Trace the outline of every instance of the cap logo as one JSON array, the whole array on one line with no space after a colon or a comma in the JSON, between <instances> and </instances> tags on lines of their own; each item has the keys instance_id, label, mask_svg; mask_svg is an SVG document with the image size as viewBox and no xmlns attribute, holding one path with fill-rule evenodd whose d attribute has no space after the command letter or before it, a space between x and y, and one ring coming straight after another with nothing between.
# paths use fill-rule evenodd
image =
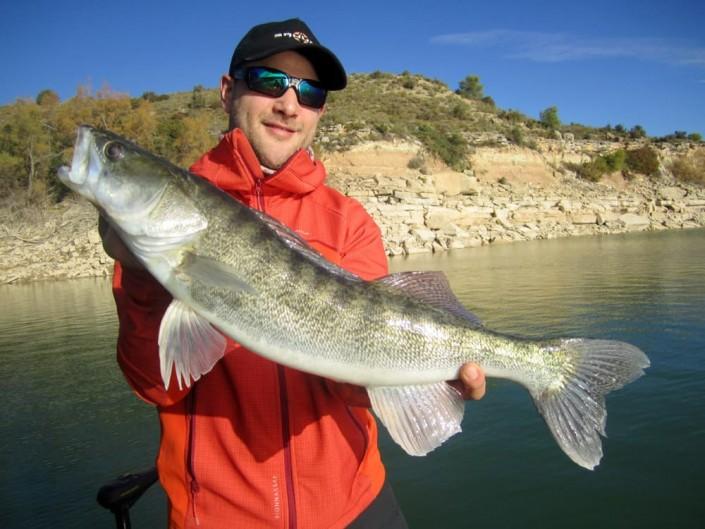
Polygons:
<instances>
[{"instance_id":1,"label":"cap logo","mask_svg":"<svg viewBox=\"0 0 705 529\"><path fill-rule=\"evenodd\" d=\"M292 38L298 42L304 44L312 44L313 42L305 33L297 31L293 33L287 32L274 34L273 38Z\"/></svg>"}]
</instances>

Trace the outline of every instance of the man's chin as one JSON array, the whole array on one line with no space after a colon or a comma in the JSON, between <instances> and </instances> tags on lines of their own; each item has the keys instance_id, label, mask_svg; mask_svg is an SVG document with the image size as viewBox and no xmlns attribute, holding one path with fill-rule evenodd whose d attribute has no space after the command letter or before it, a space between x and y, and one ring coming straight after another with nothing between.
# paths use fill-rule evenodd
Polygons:
<instances>
[{"instance_id":1,"label":"man's chin","mask_svg":"<svg viewBox=\"0 0 705 529\"><path fill-rule=\"evenodd\" d=\"M253 148L261 165L270 169L277 170L283 166L299 149L299 147L292 146L286 147L277 144L273 145L259 146L253 145Z\"/></svg>"}]
</instances>

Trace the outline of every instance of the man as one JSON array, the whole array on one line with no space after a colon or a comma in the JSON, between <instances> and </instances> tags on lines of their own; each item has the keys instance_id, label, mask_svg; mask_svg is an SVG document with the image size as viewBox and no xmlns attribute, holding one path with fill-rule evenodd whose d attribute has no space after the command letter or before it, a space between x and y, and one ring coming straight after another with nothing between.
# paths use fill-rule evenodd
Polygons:
<instances>
[{"instance_id":1,"label":"man","mask_svg":"<svg viewBox=\"0 0 705 529\"><path fill-rule=\"evenodd\" d=\"M172 383L166 391L160 377L157 338L159 323L171 297L129 253L109 226L100 223L105 250L116 259L114 290L119 318L118 361L135 393L158 408L162 432L157 468L169 501L169 527L317 528L374 527L390 529L407 527L385 478L377 446L377 431L364 388L342 384L277 365L229 340L225 356L213 369L188 388ZM312 155L311 146L318 122L325 111L325 91L345 88L346 72L333 53L319 44L309 27L297 19L258 25L248 32L235 49L228 74L221 78L221 102L229 117L229 129L218 145L193 165L191 170L250 206L264 211L295 230L326 258L370 281L387 274L387 263L379 229L361 205L324 185L325 169ZM482 397L485 390L484 375L476 365L466 365L455 383L469 400Z\"/></svg>"}]
</instances>

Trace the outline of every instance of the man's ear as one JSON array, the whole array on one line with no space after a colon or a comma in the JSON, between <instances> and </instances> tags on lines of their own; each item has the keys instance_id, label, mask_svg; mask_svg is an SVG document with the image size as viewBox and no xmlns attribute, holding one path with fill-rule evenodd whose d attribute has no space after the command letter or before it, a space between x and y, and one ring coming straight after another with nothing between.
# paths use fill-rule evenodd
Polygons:
<instances>
[{"instance_id":1,"label":"man's ear","mask_svg":"<svg viewBox=\"0 0 705 529\"><path fill-rule=\"evenodd\" d=\"M232 93L234 89L234 80L228 75L224 75L221 77L220 90L220 98L222 107L229 116L231 112L232 100Z\"/></svg>"}]
</instances>

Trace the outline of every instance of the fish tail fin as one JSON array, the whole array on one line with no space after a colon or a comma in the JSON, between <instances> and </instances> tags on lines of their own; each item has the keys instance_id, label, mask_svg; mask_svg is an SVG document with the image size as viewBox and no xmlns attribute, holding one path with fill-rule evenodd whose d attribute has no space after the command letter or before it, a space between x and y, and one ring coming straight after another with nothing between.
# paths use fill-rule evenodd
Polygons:
<instances>
[{"instance_id":1,"label":"fish tail fin","mask_svg":"<svg viewBox=\"0 0 705 529\"><path fill-rule=\"evenodd\" d=\"M646 355L636 347L623 342L607 340L567 339L560 341L558 347L567 354L569 360L564 367L562 380L551 387L530 390L538 410L545 420L554 438L565 453L577 464L590 470L597 466L602 456L602 446L600 435L605 436L606 415L605 396L612 391L618 389L642 376L643 370L651 364Z\"/></svg>"}]
</instances>

